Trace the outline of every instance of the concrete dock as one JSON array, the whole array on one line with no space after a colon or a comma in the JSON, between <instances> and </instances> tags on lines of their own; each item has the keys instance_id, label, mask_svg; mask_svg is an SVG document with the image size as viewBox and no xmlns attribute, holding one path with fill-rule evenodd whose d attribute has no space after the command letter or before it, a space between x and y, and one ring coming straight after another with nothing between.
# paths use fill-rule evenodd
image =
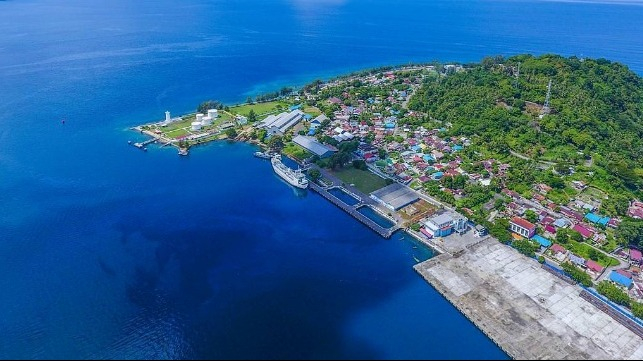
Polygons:
<instances>
[{"instance_id":1,"label":"concrete dock","mask_svg":"<svg viewBox=\"0 0 643 361\"><path fill-rule=\"evenodd\" d=\"M309 188L317 193L357 219L369 228L379 234L383 237L388 239L396 231L400 229L399 225L395 225L390 228L385 228L379 225L374 221L364 215L357 210L358 207L348 205L330 193L324 188L312 182L309 183ZM360 201L359 206L363 206Z\"/></svg>"},{"instance_id":2,"label":"concrete dock","mask_svg":"<svg viewBox=\"0 0 643 361\"><path fill-rule=\"evenodd\" d=\"M463 248L457 252L442 254L415 266L415 270L511 357L517 359L643 359L643 339L581 296L582 289L578 286L570 284L543 269L535 260L525 257L512 248L499 243L494 238L487 238Z\"/></svg>"}]
</instances>

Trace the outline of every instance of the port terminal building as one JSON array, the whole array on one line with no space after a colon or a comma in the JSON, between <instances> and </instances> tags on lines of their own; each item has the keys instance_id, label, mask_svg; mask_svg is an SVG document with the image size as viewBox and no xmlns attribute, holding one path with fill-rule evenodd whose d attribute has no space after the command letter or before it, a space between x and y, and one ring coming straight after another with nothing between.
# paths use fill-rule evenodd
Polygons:
<instances>
[{"instance_id":1,"label":"port terminal building","mask_svg":"<svg viewBox=\"0 0 643 361\"><path fill-rule=\"evenodd\" d=\"M321 158L326 158L334 154L337 150L329 147L317 141L315 138L301 135L297 135L292 139L294 143L302 147L308 151L316 155Z\"/></svg>"},{"instance_id":2,"label":"port terminal building","mask_svg":"<svg viewBox=\"0 0 643 361\"><path fill-rule=\"evenodd\" d=\"M394 183L385 187L375 191L370 194L370 198L371 198L389 209L396 211L419 200L419 197L416 192L398 183Z\"/></svg>"},{"instance_id":3,"label":"port terminal building","mask_svg":"<svg viewBox=\"0 0 643 361\"><path fill-rule=\"evenodd\" d=\"M305 114L299 109L296 109L289 112L283 112L277 115L270 115L260 122L257 127L261 128L266 129L269 135L283 135L287 130L291 128L297 124L304 118Z\"/></svg>"}]
</instances>

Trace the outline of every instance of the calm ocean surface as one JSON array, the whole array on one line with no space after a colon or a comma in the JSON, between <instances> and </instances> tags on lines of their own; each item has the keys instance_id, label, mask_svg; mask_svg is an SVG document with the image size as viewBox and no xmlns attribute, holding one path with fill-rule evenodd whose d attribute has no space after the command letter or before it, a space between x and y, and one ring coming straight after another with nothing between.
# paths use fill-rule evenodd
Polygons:
<instances>
[{"instance_id":1,"label":"calm ocean surface","mask_svg":"<svg viewBox=\"0 0 643 361\"><path fill-rule=\"evenodd\" d=\"M500 350L413 271L414 257L427 259L431 254L400 234L386 241L317 195L296 192L273 174L268 162L252 158L253 146L222 142L194 149L188 158L179 158L174 150L151 147L146 154L127 145L127 140L141 139L127 127L162 118L165 109L177 114L194 110L199 102L210 98L237 103L252 95L368 67L435 60L470 62L489 54L550 53L607 58L623 62L643 74L643 6L569 2L472 0L468 1L318 0L152 1L0 0L0 358L394 358L507 358Z\"/></svg>"}]
</instances>

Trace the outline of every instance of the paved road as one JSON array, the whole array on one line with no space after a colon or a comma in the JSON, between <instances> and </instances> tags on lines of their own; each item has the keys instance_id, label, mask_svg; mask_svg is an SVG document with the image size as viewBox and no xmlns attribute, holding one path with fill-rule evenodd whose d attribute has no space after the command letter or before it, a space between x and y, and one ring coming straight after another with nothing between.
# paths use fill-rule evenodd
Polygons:
<instances>
[{"instance_id":1,"label":"paved road","mask_svg":"<svg viewBox=\"0 0 643 361\"><path fill-rule=\"evenodd\" d=\"M548 169L556 165L556 163L548 161L536 160L536 161L539 165L540 170L541 169ZM512 150L510 150L510 154L514 155L515 156L524 160L533 160L533 159L522 154L516 152Z\"/></svg>"}]
</instances>

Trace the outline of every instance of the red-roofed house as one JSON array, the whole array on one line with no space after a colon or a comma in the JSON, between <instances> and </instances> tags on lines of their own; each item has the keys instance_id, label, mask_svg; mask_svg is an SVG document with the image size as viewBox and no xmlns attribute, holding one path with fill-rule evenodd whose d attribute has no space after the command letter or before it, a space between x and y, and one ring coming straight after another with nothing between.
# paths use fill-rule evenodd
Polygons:
<instances>
[{"instance_id":1,"label":"red-roofed house","mask_svg":"<svg viewBox=\"0 0 643 361\"><path fill-rule=\"evenodd\" d=\"M556 230L554 226L550 225L546 225L544 229L547 232L554 235L555 233L556 235Z\"/></svg>"},{"instance_id":2,"label":"red-roofed house","mask_svg":"<svg viewBox=\"0 0 643 361\"><path fill-rule=\"evenodd\" d=\"M342 102L339 98L335 97L333 97L328 100L328 101L333 104L341 104Z\"/></svg>"},{"instance_id":3,"label":"red-roofed house","mask_svg":"<svg viewBox=\"0 0 643 361\"><path fill-rule=\"evenodd\" d=\"M641 265L643 262L643 258L642 253L640 250L634 249L630 249L630 263L635 264Z\"/></svg>"},{"instance_id":4,"label":"red-roofed house","mask_svg":"<svg viewBox=\"0 0 643 361\"><path fill-rule=\"evenodd\" d=\"M571 229L580 233L583 238L588 239L586 238L590 238L593 236L594 232L583 225L581 224L577 224Z\"/></svg>"},{"instance_id":5,"label":"red-roofed house","mask_svg":"<svg viewBox=\"0 0 643 361\"><path fill-rule=\"evenodd\" d=\"M614 218L612 218L608 221L607 226L616 229L619 225L621 222L621 220Z\"/></svg>"},{"instance_id":6,"label":"red-roofed house","mask_svg":"<svg viewBox=\"0 0 643 361\"><path fill-rule=\"evenodd\" d=\"M520 235L527 238L532 238L535 233L536 229L536 225L535 225L528 221L519 217L513 217L510 222L510 227L511 231Z\"/></svg>"},{"instance_id":7,"label":"red-roofed house","mask_svg":"<svg viewBox=\"0 0 643 361\"><path fill-rule=\"evenodd\" d=\"M546 216L539 222L544 225L548 225L552 224L555 220L551 217L550 216Z\"/></svg>"},{"instance_id":8,"label":"red-roofed house","mask_svg":"<svg viewBox=\"0 0 643 361\"><path fill-rule=\"evenodd\" d=\"M632 279L632 273L629 272L625 270L619 269L617 270L615 270L615 272L627 278Z\"/></svg>"},{"instance_id":9,"label":"red-roofed house","mask_svg":"<svg viewBox=\"0 0 643 361\"><path fill-rule=\"evenodd\" d=\"M603 266L592 260L587 260L585 265L586 265L587 268L594 272L598 273L602 273L604 268Z\"/></svg>"},{"instance_id":10,"label":"red-roofed house","mask_svg":"<svg viewBox=\"0 0 643 361\"><path fill-rule=\"evenodd\" d=\"M584 215L581 214L566 207L565 208L561 207L560 213L561 213L569 217L574 219L579 222L583 221Z\"/></svg>"},{"instance_id":11,"label":"red-roofed house","mask_svg":"<svg viewBox=\"0 0 643 361\"><path fill-rule=\"evenodd\" d=\"M566 253L567 250L562 246L558 244L555 244L551 246L550 249L554 254L562 253Z\"/></svg>"},{"instance_id":12,"label":"red-roofed house","mask_svg":"<svg viewBox=\"0 0 643 361\"><path fill-rule=\"evenodd\" d=\"M546 184L540 183L535 186L535 189L539 192L543 194L545 194L552 190L552 188Z\"/></svg>"},{"instance_id":13,"label":"red-roofed house","mask_svg":"<svg viewBox=\"0 0 643 361\"><path fill-rule=\"evenodd\" d=\"M517 192L510 190L506 188L505 188L501 190L502 193L510 197L515 200L519 199L520 197L520 196Z\"/></svg>"}]
</instances>

